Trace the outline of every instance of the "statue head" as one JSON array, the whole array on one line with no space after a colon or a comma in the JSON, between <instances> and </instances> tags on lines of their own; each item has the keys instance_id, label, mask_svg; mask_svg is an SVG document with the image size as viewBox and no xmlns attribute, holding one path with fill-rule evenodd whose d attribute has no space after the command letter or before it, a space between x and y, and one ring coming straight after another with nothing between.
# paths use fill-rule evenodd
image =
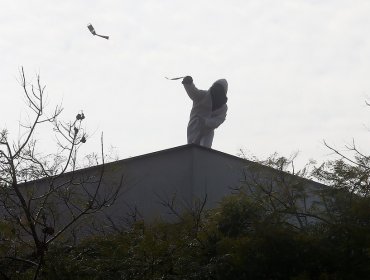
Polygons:
<instances>
[{"instance_id":1,"label":"statue head","mask_svg":"<svg viewBox=\"0 0 370 280\"><path fill-rule=\"evenodd\" d=\"M224 79L219 79L221 80L217 80L211 87L209 91L212 99L212 111L219 109L219 108L225 104L226 104L228 98L226 97L228 89L228 84L226 80Z\"/></svg>"},{"instance_id":2,"label":"statue head","mask_svg":"<svg viewBox=\"0 0 370 280\"><path fill-rule=\"evenodd\" d=\"M226 96L228 89L228 83L226 79L218 79L220 80L215 81L211 87L210 89L211 91L214 90L219 91L223 90L223 91Z\"/></svg>"}]
</instances>

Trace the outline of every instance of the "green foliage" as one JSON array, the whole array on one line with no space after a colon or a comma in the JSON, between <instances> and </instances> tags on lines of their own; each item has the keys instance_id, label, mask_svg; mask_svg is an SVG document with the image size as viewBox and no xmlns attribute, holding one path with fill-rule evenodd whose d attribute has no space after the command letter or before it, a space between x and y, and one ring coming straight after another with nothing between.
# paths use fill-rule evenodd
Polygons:
<instances>
[{"instance_id":1,"label":"green foliage","mask_svg":"<svg viewBox=\"0 0 370 280\"><path fill-rule=\"evenodd\" d=\"M328 161L324 163L320 166L314 170L313 174L316 178L324 183L337 189L342 189L346 190L350 192L355 192L363 196L368 196L370 191L370 157L361 156L356 156L353 162L345 161L343 158L338 160Z\"/></svg>"},{"instance_id":2,"label":"green foliage","mask_svg":"<svg viewBox=\"0 0 370 280\"><path fill-rule=\"evenodd\" d=\"M273 213L243 194L238 194L225 199L219 208L204 213L200 222L193 219L194 215L184 215L180 222L171 224L160 222L149 225L139 222L127 231L104 236L96 236L85 240L76 247L54 246L50 248L41 277L45 279L65 280L70 279L183 279L333 279L367 279L370 272L370 198L358 197L351 200L351 207L336 207L345 211L330 224L324 223L316 223L302 230L294 227ZM333 204L348 203L339 198Z\"/></svg>"},{"instance_id":3,"label":"green foliage","mask_svg":"<svg viewBox=\"0 0 370 280\"><path fill-rule=\"evenodd\" d=\"M367 170L361 170L339 161L321 167L315 171L317 176L323 174L331 179L331 187L322 189L318 195L322 199L322 203L306 212L301 209L302 201L306 197L305 190L296 181L278 180L276 186L283 188L284 193L276 193L262 185L254 184L255 189L253 194L241 191L224 199L218 208L200 213L185 213L177 223L156 222L151 224L141 222L135 223L129 230L107 235L90 237L76 246L68 246L61 244L50 246L41 275L41 279L65 280L70 279L84 280L117 279L166 279L171 280L190 279L287 279L296 280L319 279L368 279L370 272L370 197L359 191L355 191L350 187L357 182L355 178ZM15 270L14 262L0 262L0 271L5 273L13 279L30 279L29 265L23 264ZM298 213L315 222L300 224L294 215ZM1 232L12 234L7 225L0 224Z\"/></svg>"}]
</instances>

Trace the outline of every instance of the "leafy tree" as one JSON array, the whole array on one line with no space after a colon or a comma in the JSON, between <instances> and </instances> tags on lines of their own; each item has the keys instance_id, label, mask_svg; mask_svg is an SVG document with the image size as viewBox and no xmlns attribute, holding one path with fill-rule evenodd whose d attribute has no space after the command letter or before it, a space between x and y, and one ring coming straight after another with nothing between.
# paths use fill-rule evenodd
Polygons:
<instances>
[{"instance_id":1,"label":"leafy tree","mask_svg":"<svg viewBox=\"0 0 370 280\"><path fill-rule=\"evenodd\" d=\"M370 234L369 217L370 209L369 198L361 197L353 202L353 208L338 208L343 202L340 198L332 203L341 215L327 223L323 222L311 224L304 228L294 227L287 221L285 216L270 211L246 194L240 193L226 198L217 209L203 211L201 221L195 221L193 213L185 213L177 223L157 222L149 225L139 221L129 230L110 235L90 237L75 247L53 246L45 261L46 265L43 277L47 279L303 279L367 279L370 268ZM351 223L347 223L350 217Z\"/></svg>"}]
</instances>

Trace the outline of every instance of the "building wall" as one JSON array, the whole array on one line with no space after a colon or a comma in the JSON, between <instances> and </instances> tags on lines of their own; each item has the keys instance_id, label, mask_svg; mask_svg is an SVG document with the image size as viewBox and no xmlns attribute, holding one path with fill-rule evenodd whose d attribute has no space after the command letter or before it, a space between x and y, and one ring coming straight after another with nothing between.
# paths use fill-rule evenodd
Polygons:
<instances>
[{"instance_id":1,"label":"building wall","mask_svg":"<svg viewBox=\"0 0 370 280\"><path fill-rule=\"evenodd\" d=\"M122 179L122 187L116 201L111 206L96 214L84 217L79 224L83 226L87 224L95 228L104 229L112 226L123 227L134 220L144 219L149 222L159 219L170 221L176 219L176 214L198 207L205 201L205 208L213 208L217 206L224 196L235 193L237 189L242 188L248 192L248 188L254 184L260 183L272 186L284 196L289 191L279 184L279 176L283 175L286 185L291 185L303 183L310 193L308 199L309 205L319 198L314 194L315 190L322 188L320 184L293 176L231 155L194 145L186 145L171 149L110 163L104 166L103 178L99 193L98 199L103 200L119 185ZM96 186L103 167L98 166L67 174L58 179L62 183L72 177L76 185L83 183L86 190L93 191ZM65 210L62 201L55 201L55 205L60 213L59 228L68 220L69 211ZM44 189L42 181L28 183L27 188Z\"/></svg>"}]
</instances>

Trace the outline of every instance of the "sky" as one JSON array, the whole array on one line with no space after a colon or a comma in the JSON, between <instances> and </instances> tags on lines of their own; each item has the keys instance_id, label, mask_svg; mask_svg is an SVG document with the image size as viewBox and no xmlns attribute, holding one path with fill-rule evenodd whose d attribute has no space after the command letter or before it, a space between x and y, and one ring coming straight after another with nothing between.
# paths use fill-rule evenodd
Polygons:
<instances>
[{"instance_id":1,"label":"sky","mask_svg":"<svg viewBox=\"0 0 370 280\"><path fill-rule=\"evenodd\" d=\"M227 120L216 130L213 146L216 150L235 155L242 150L261 159L276 152L286 156L299 151L299 160L302 164L310 159L322 161L331 156L331 151L324 147L323 140L341 150L354 139L363 152L368 152L370 136L370 107L364 103L370 99L370 1L366 0L165 0L86 0L0 0L0 128L7 128L14 139L20 134L19 121L27 119L22 89L18 81L20 67L24 67L28 82L33 83L38 73L45 85L50 108L62 102L64 109L62 117L66 120L73 120L76 114L82 110L86 116L86 129L90 137L82 149L82 153L99 152L100 134L104 132L104 148L122 159L186 144L186 129L192 104L179 81L168 81L164 77L191 75L198 89L208 89L218 78L226 78L229 84ZM97 33L110 36L109 40L93 36L87 29L87 23L92 23ZM47 130L41 130L37 136L46 143L53 138Z\"/></svg>"}]
</instances>

